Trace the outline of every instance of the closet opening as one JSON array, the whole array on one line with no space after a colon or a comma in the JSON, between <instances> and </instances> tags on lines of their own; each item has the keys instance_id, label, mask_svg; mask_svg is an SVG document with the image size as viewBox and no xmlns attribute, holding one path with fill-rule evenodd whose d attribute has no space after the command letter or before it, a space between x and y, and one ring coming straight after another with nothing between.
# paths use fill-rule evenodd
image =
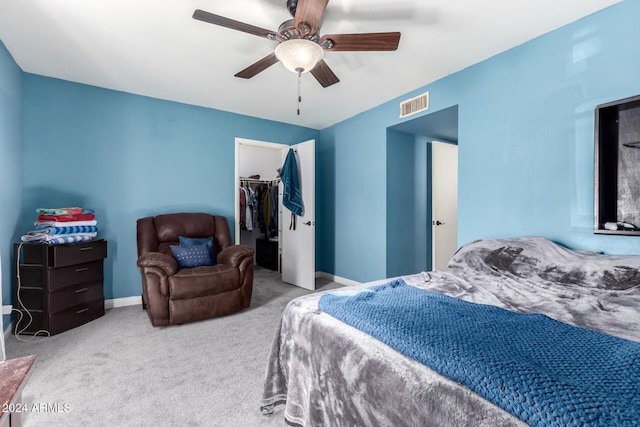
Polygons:
<instances>
[{"instance_id":1,"label":"closet opening","mask_svg":"<svg viewBox=\"0 0 640 427\"><path fill-rule=\"evenodd\" d=\"M235 175L235 218L234 223L235 241L254 248L256 265L272 269L280 273L283 282L311 290L315 288L315 140L309 140L290 145L236 138ZM298 181L297 185L304 209L294 217L282 203L283 184L279 179L279 170L285 161L293 153L297 167ZM296 166L290 166L288 175L284 177L292 181ZM277 208L273 207L276 183L278 189ZM253 204L253 210L247 210L247 200ZM247 214L252 215L250 228L247 223ZM244 221L241 215L241 197L246 202L242 206ZM269 206L265 205L265 200L269 200Z\"/></svg>"},{"instance_id":2,"label":"closet opening","mask_svg":"<svg viewBox=\"0 0 640 427\"><path fill-rule=\"evenodd\" d=\"M251 247L255 250L254 261L256 265L281 273L280 222L281 213L279 190L280 179L279 172L282 162L282 150L288 146L281 144L236 138L236 167L235 242Z\"/></svg>"}]
</instances>

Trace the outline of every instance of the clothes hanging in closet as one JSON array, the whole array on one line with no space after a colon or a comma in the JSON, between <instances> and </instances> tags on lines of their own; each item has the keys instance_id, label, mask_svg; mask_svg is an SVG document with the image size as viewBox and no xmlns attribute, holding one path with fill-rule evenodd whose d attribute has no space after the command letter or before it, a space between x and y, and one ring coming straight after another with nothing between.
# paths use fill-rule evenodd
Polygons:
<instances>
[{"instance_id":1,"label":"clothes hanging in closet","mask_svg":"<svg viewBox=\"0 0 640 427\"><path fill-rule=\"evenodd\" d=\"M252 199L250 194L248 188L244 187L240 187L240 221L241 229L249 231L253 231L253 216Z\"/></svg>"},{"instance_id":2,"label":"clothes hanging in closet","mask_svg":"<svg viewBox=\"0 0 640 427\"><path fill-rule=\"evenodd\" d=\"M240 225L242 230L253 231L256 227L263 233L267 239L277 236L278 224L278 181L270 181L272 182L256 183L243 182L240 191Z\"/></svg>"}]
</instances>

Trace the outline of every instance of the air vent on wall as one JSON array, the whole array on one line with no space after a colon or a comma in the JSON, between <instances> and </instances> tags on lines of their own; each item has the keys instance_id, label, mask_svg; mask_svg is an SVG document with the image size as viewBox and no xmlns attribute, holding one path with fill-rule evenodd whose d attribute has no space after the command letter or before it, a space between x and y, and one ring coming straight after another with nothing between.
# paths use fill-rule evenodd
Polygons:
<instances>
[{"instance_id":1,"label":"air vent on wall","mask_svg":"<svg viewBox=\"0 0 640 427\"><path fill-rule=\"evenodd\" d=\"M406 117L428 109L429 107L429 91L423 94L400 103L400 118Z\"/></svg>"}]
</instances>

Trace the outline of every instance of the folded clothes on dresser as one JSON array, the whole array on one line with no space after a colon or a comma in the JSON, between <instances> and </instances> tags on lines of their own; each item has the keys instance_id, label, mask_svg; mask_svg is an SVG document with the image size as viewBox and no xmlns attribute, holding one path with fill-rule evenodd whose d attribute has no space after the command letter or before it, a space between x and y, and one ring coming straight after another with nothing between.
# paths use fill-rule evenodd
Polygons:
<instances>
[{"instance_id":1,"label":"folded clothes on dresser","mask_svg":"<svg viewBox=\"0 0 640 427\"><path fill-rule=\"evenodd\" d=\"M93 209L86 209L79 207L69 207L65 208L39 208L35 211L40 215L66 215L87 214L93 214L95 213Z\"/></svg>"},{"instance_id":2,"label":"folded clothes on dresser","mask_svg":"<svg viewBox=\"0 0 640 427\"><path fill-rule=\"evenodd\" d=\"M28 232L28 235L41 235L39 234L56 235L54 234L60 235L82 233L88 233L99 232L99 227L95 226L72 226L50 227L43 228L37 229L33 231Z\"/></svg>"},{"instance_id":3,"label":"folded clothes on dresser","mask_svg":"<svg viewBox=\"0 0 640 427\"><path fill-rule=\"evenodd\" d=\"M36 228L21 237L22 242L39 242L47 244L57 244L78 242L91 240L96 237L99 230L95 216L94 210L77 207L71 207L69 208L38 208L36 211L38 215L37 220L34 224Z\"/></svg>"},{"instance_id":4,"label":"folded clothes on dresser","mask_svg":"<svg viewBox=\"0 0 640 427\"><path fill-rule=\"evenodd\" d=\"M75 226L93 226L97 225L97 220L73 221L57 221L49 220L47 221L37 221L33 224L37 229L49 227Z\"/></svg>"},{"instance_id":5,"label":"folded clothes on dresser","mask_svg":"<svg viewBox=\"0 0 640 427\"><path fill-rule=\"evenodd\" d=\"M88 232L86 233L60 234L50 234L40 233L23 235L21 238L22 241L27 242L35 242L39 241L44 243L51 244L59 241L56 239L63 238L67 240L63 243L70 243L74 241L85 241L93 239L97 236L97 232ZM75 240L76 236L80 239Z\"/></svg>"},{"instance_id":6,"label":"folded clothes on dresser","mask_svg":"<svg viewBox=\"0 0 640 427\"><path fill-rule=\"evenodd\" d=\"M83 213L81 214L59 215L38 215L37 220L40 221L56 221L63 222L74 221L78 221L95 220L95 214L91 213Z\"/></svg>"}]
</instances>

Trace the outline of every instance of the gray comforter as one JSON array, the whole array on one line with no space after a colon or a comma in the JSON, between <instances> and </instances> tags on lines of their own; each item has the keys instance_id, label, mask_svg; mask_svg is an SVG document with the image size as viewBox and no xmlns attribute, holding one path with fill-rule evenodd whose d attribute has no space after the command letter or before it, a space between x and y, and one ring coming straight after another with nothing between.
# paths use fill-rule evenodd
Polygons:
<instances>
[{"instance_id":1,"label":"gray comforter","mask_svg":"<svg viewBox=\"0 0 640 427\"><path fill-rule=\"evenodd\" d=\"M317 309L319 294L297 298L286 307L274 340L265 378L262 406L263 413L272 413L279 404L284 404L284 416L288 423L306 426L488 426L524 425L520 421L459 384L442 376L429 368L397 352L374 338L335 319ZM474 302L494 305L514 311L543 313L557 320L640 342L640 256L611 256L569 250L542 238L518 238L501 240L482 240L463 246L452 258L446 270L403 277L408 284Z\"/></svg>"}]
</instances>

